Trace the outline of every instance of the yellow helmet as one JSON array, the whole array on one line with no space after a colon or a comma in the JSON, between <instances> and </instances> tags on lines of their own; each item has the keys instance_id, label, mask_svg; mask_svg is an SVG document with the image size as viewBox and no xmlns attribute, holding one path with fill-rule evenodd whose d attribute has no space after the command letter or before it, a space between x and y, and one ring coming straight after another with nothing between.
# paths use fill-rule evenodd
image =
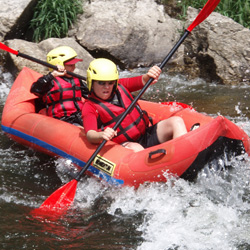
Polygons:
<instances>
[{"instance_id":1,"label":"yellow helmet","mask_svg":"<svg viewBox=\"0 0 250 250\"><path fill-rule=\"evenodd\" d=\"M74 64L79 61L82 61L82 59L76 59L77 53L71 47L67 46L60 46L50 51L47 55L47 62L53 65L59 65L63 66L66 64Z\"/></svg>"},{"instance_id":2,"label":"yellow helmet","mask_svg":"<svg viewBox=\"0 0 250 250\"><path fill-rule=\"evenodd\" d=\"M99 59L94 59L90 64L87 70L87 86L90 92L92 87L92 82L93 80L102 81L112 81L117 80L115 88L117 88L118 80L119 76L118 72L117 67L111 60L103 58L97 58Z\"/></svg>"}]
</instances>

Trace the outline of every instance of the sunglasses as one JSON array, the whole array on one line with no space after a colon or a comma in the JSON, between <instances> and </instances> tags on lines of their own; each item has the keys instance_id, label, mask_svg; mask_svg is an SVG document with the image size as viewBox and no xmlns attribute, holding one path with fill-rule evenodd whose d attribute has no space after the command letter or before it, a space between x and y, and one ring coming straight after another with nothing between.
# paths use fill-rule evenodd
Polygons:
<instances>
[{"instance_id":1,"label":"sunglasses","mask_svg":"<svg viewBox=\"0 0 250 250\"><path fill-rule=\"evenodd\" d=\"M97 81L98 84L102 86L104 86L107 82L108 85L112 85L116 84L116 81Z\"/></svg>"}]
</instances>

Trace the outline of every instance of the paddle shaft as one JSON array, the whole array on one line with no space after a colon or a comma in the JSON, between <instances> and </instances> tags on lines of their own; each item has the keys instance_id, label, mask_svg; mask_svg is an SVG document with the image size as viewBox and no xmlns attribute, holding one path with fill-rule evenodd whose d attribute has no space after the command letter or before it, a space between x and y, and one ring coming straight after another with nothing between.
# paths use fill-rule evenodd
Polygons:
<instances>
[{"instance_id":1,"label":"paddle shaft","mask_svg":"<svg viewBox=\"0 0 250 250\"><path fill-rule=\"evenodd\" d=\"M132 109L137 102L154 80L153 78L150 78L140 91L138 95L137 95L129 106L119 119L113 128L115 130L118 128L127 115ZM77 175L75 178L78 182L82 176L88 168L97 155L103 147L106 144L107 140L103 140L96 150L92 155L86 164ZM166 64L170 59L176 51L186 38L190 32L187 30L186 30L182 37L179 40L162 62L159 67L162 69L163 69Z\"/></svg>"},{"instance_id":2,"label":"paddle shaft","mask_svg":"<svg viewBox=\"0 0 250 250\"><path fill-rule=\"evenodd\" d=\"M220 0L208 0L193 22L191 23L182 36L161 63L159 67L163 69L166 64L186 38L191 32L194 28L207 18L216 7L219 4ZM136 103L144 93L153 81L155 79L151 78L150 78L133 101L122 115L118 121L113 128L115 130L119 127L122 122L127 115L132 109ZM86 164L77 175L75 178L78 182L82 176L88 168L94 159L103 147L106 144L107 140L103 140L96 150L92 155Z\"/></svg>"}]
</instances>

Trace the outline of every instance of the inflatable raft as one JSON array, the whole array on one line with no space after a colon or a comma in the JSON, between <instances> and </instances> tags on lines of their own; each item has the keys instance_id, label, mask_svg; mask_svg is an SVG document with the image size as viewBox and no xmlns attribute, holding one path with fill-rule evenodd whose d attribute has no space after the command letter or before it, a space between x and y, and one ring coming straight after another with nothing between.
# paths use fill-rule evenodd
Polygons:
<instances>
[{"instance_id":1,"label":"inflatable raft","mask_svg":"<svg viewBox=\"0 0 250 250\"><path fill-rule=\"evenodd\" d=\"M113 142L107 142L90 166L86 172L87 175L95 176L112 184L133 186L137 187L141 184L147 182L166 182L169 175L175 175L191 181L196 177L198 172L209 162L219 156L228 155L234 156L250 152L248 135L240 128L223 116L219 116L215 118L199 113L189 106L184 104L172 102L168 103L156 103L145 101L140 101L141 107L148 112L154 123L174 115L180 116L184 119L188 133L180 137L136 153ZM30 93L30 85L42 75L28 68L23 68L14 83L7 98L2 117L2 130L15 141L34 149L50 155L69 159L80 168L84 166L97 147L87 141L84 129L56 119L46 116L42 111L38 112L36 107L37 97ZM190 131L191 127L195 124L200 124L197 129Z\"/></svg>"}]
</instances>

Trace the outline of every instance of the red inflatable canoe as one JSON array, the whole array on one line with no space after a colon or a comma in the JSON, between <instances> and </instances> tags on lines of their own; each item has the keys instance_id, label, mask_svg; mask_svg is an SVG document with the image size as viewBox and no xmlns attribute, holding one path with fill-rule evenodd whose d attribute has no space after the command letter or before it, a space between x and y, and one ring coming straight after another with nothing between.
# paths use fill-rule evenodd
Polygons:
<instances>
[{"instance_id":1,"label":"red inflatable canoe","mask_svg":"<svg viewBox=\"0 0 250 250\"><path fill-rule=\"evenodd\" d=\"M184 119L188 133L180 137L162 144L152 147L136 153L113 142L107 142L86 172L86 174L95 176L112 184L133 186L137 187L141 184L147 182L166 182L168 175L175 175L192 181L197 175L197 174L208 162L221 155L239 155L246 152L250 153L249 143L250 141L248 135L240 128L223 116L219 116L214 118L197 112L188 105L174 102L162 104L144 101L139 101L142 108L148 112L149 116L153 118L154 123L174 115L180 116ZM1 126L3 131L14 140L22 144L50 155L70 159L76 166L83 167L98 146L89 143L86 138L84 129L56 119L48 117L41 112L37 114L35 104L36 96L29 92L32 82L36 81L40 74L28 68L24 68L20 73L12 86L5 105L2 116L2 122ZM201 125L197 130L190 131L191 126L197 123Z\"/></svg>"}]
</instances>

